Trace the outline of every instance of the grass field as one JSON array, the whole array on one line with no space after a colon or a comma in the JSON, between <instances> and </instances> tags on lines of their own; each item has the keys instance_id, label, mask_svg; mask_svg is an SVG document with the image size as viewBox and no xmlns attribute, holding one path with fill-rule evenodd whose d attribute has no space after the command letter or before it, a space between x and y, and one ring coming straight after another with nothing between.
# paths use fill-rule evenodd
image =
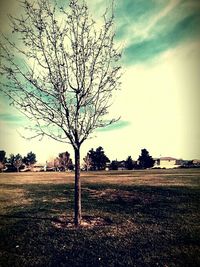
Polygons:
<instances>
[{"instance_id":1,"label":"grass field","mask_svg":"<svg viewBox=\"0 0 200 267\"><path fill-rule=\"evenodd\" d=\"M67 220L73 216L73 173L0 173L0 267L29 266L63 266L67 267L80 266L108 267L121 266L153 266L167 267L172 266L189 267L200 266L200 216L199 212L200 180L200 169L179 169L173 170L123 171L82 173L82 211L84 218L102 218L109 223L99 227L92 227L88 228L82 227L78 229L63 227L62 219Z\"/></svg>"}]
</instances>

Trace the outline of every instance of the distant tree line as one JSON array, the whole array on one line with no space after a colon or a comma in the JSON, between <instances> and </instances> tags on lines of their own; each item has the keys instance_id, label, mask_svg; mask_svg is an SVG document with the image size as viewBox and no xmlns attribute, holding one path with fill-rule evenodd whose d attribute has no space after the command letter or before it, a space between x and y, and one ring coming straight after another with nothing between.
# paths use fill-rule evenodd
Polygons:
<instances>
[{"instance_id":1,"label":"distant tree line","mask_svg":"<svg viewBox=\"0 0 200 267\"><path fill-rule=\"evenodd\" d=\"M25 169L31 170L31 169L37 161L36 160L36 154L32 152L27 153L27 155L23 157L19 153L15 155L14 154L10 154L8 158L6 157L6 153L4 150L0 150L0 171L6 171L10 172L15 171L19 172L20 170Z\"/></svg>"},{"instance_id":2,"label":"distant tree line","mask_svg":"<svg viewBox=\"0 0 200 267\"><path fill-rule=\"evenodd\" d=\"M146 149L141 149L141 154L137 160L138 161L134 161L131 156L128 156L126 160L118 161L116 160L110 161L108 157L106 156L104 151L102 147L101 146L96 149L96 150L92 149L88 152L86 156L83 160L84 161L83 168L84 170L89 171L103 170L107 169L111 170L126 169L130 170L137 169L145 169L153 167L155 162Z\"/></svg>"},{"instance_id":3,"label":"distant tree line","mask_svg":"<svg viewBox=\"0 0 200 267\"><path fill-rule=\"evenodd\" d=\"M132 160L131 156L128 156L126 160L119 161L115 160L111 161L106 155L103 148L100 145L96 150L90 149L87 154L83 159L83 165L82 169L88 171L98 171L108 169L112 170L125 169L131 170L134 169L144 169L153 167L154 161L146 149L142 149L141 154L137 161ZM27 153L27 155L23 157L19 153L15 155L11 153L7 159L6 152L2 150L0 152L0 171L18 171L16 172L23 171L32 171L36 162L36 154L32 152ZM56 158L46 162L45 166L41 167L40 171L63 171L74 170L74 165L69 153L67 151L58 154Z\"/></svg>"},{"instance_id":4,"label":"distant tree line","mask_svg":"<svg viewBox=\"0 0 200 267\"><path fill-rule=\"evenodd\" d=\"M82 170L87 171L115 170L120 170L127 169L125 170L141 169L145 169L152 168L155 162L152 157L146 149L142 149L140 154L137 160L133 160L131 156L129 156L124 160L118 161L117 159L111 161L106 155L103 148L100 146L95 149L90 149L87 154L83 159ZM23 158L19 153L15 155L11 153L7 159L6 152L2 150L0 152L0 172L5 171L9 172L30 171L34 170L35 165L36 161L36 154L32 152L27 153ZM45 166L38 166L40 171L70 171L74 170L74 164L69 154L66 150L66 152L59 153L57 157L46 162ZM186 168L199 167L200 164L192 161L184 161L180 168Z\"/></svg>"}]
</instances>

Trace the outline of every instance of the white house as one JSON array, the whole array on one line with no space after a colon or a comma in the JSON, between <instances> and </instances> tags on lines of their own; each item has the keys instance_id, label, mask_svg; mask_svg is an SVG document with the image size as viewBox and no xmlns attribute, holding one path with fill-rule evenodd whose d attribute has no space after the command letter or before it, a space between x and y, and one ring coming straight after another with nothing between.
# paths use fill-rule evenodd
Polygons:
<instances>
[{"instance_id":1,"label":"white house","mask_svg":"<svg viewBox=\"0 0 200 267\"><path fill-rule=\"evenodd\" d=\"M164 168L168 169L171 168L176 168L180 166L181 164L180 165L180 160L175 159L177 158L169 157L162 157L160 158L154 159L155 161L154 168Z\"/></svg>"}]
</instances>

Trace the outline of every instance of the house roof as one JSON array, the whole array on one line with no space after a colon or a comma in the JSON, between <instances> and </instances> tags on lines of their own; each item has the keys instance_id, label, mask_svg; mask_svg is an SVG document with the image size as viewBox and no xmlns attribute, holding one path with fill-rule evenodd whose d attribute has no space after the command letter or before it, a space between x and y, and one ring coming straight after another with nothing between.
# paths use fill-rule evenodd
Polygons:
<instances>
[{"instance_id":1,"label":"house roof","mask_svg":"<svg viewBox=\"0 0 200 267\"><path fill-rule=\"evenodd\" d=\"M170 157L161 157L160 160L178 160L176 158Z\"/></svg>"}]
</instances>

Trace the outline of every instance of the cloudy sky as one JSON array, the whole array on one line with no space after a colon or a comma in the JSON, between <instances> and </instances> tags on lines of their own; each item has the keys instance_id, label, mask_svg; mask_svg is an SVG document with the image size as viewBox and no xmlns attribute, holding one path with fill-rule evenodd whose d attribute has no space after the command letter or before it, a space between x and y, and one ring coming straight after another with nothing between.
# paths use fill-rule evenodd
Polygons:
<instances>
[{"instance_id":1,"label":"cloudy sky","mask_svg":"<svg viewBox=\"0 0 200 267\"><path fill-rule=\"evenodd\" d=\"M114 125L95 132L92 139L86 140L82 147L82 158L91 147L96 148L101 145L110 159L122 160L131 155L133 159L137 159L141 149L146 148L153 157L166 156L172 156L177 158L190 159L200 158L200 132L199 121L200 107L199 103L200 95L200 0L115 0L115 18L116 40L123 48L122 64L123 68L122 84L121 89L115 97L113 105L110 110L110 116L115 117L121 116L121 120ZM7 154L20 152L23 156L30 151L36 152L38 162L43 162L63 151L69 151L73 156L73 151L69 144L61 144L46 138L41 141L35 140L28 141L21 137L20 132L23 136L23 128L26 124L26 120L19 112L9 105L7 100L1 95L0 116L0 150L5 150ZM20 7L16 0L1 1L0 12L0 19L1 31L6 32L9 25L6 15L8 13L20 13ZM88 1L90 8L96 19L103 14L105 8L111 1L100 0Z\"/></svg>"}]
</instances>

